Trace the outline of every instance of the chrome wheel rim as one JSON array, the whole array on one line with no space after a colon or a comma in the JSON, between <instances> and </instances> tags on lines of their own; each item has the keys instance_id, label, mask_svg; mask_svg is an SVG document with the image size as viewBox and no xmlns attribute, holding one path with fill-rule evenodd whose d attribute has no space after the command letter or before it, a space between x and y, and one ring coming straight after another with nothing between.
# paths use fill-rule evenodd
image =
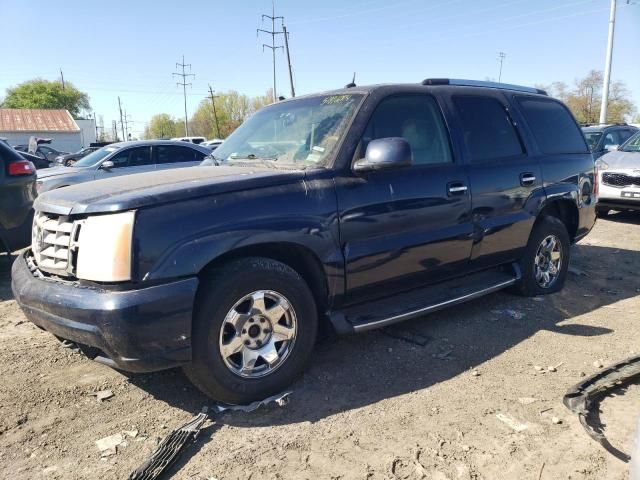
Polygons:
<instances>
[{"instance_id":1,"label":"chrome wheel rim","mask_svg":"<svg viewBox=\"0 0 640 480\"><path fill-rule=\"evenodd\" d=\"M290 354L296 339L297 329L297 319L294 309L284 295L270 290L259 290L244 296L229 310L220 329L219 350L225 365L234 374L244 378L259 378L269 375L281 366Z\"/></svg>"},{"instance_id":2,"label":"chrome wheel rim","mask_svg":"<svg viewBox=\"0 0 640 480\"><path fill-rule=\"evenodd\" d=\"M562 245L559 239L556 235L549 235L542 240L538 248L534 262L534 269L536 282L542 288L550 288L557 280L559 276L562 262Z\"/></svg>"}]
</instances>

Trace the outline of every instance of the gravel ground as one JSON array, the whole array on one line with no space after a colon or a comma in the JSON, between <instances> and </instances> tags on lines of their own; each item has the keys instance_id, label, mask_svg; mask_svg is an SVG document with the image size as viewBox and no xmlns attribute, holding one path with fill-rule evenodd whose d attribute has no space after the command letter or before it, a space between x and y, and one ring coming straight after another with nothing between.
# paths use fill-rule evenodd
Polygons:
<instances>
[{"instance_id":1,"label":"gravel ground","mask_svg":"<svg viewBox=\"0 0 640 480\"><path fill-rule=\"evenodd\" d=\"M576 418L560 402L566 389L597 370L594 361L607 365L638 353L640 325L640 215L618 214L605 221L599 220L593 232L572 250L572 269L564 292L536 299L525 299L502 292L402 325L430 339L423 347L376 332L321 342L317 347L314 364L294 386L289 404L284 407L270 406L251 413L227 413L207 422L195 444L189 446L172 472L175 479L540 479L629 479L628 466L606 452L586 435ZM123 479L153 451L158 441L209 403L177 370L129 377L86 359L28 323L11 297L9 258L0 257L0 363L3 367L0 394L0 478L23 479ZM610 441L625 452L632 449L633 428L640 409L640 385L635 384L602 402L600 417ZM114 455L103 459L94 441L124 431L137 431L136 437L128 436ZM99 403L93 393L109 388L113 398ZM517 432L498 417L509 419L527 428Z\"/></svg>"}]
</instances>

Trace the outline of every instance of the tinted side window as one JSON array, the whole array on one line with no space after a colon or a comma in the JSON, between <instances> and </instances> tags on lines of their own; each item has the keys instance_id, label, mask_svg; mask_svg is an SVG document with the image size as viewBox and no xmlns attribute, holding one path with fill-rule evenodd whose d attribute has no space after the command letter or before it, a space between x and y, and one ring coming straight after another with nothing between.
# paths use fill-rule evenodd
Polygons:
<instances>
[{"instance_id":1,"label":"tinted side window","mask_svg":"<svg viewBox=\"0 0 640 480\"><path fill-rule=\"evenodd\" d=\"M110 159L114 164L114 168L133 167L148 165L152 164L150 152L150 147L140 147L125 150L117 154Z\"/></svg>"},{"instance_id":2,"label":"tinted side window","mask_svg":"<svg viewBox=\"0 0 640 480\"><path fill-rule=\"evenodd\" d=\"M363 139L363 154L369 141L376 139L391 137L402 137L411 145L414 164L428 164L449 163L453 161L447 131L438 106L432 97L420 95L399 95L385 99L379 104L368 123Z\"/></svg>"},{"instance_id":3,"label":"tinted side window","mask_svg":"<svg viewBox=\"0 0 640 480\"><path fill-rule=\"evenodd\" d=\"M129 150L125 150L118 153L112 157L107 160L109 160L114 163L114 168L120 168L127 167L129 163Z\"/></svg>"},{"instance_id":4,"label":"tinted side window","mask_svg":"<svg viewBox=\"0 0 640 480\"><path fill-rule=\"evenodd\" d=\"M577 124L565 106L558 102L550 99L518 96L517 100L540 149L545 153L549 154L572 153L584 153L588 152L583 136Z\"/></svg>"},{"instance_id":5,"label":"tinted side window","mask_svg":"<svg viewBox=\"0 0 640 480\"><path fill-rule=\"evenodd\" d=\"M192 162L200 160L205 157L204 155L196 157L197 152L190 148L180 146L166 145L161 145L156 147L157 163L159 164Z\"/></svg>"},{"instance_id":6,"label":"tinted side window","mask_svg":"<svg viewBox=\"0 0 640 480\"><path fill-rule=\"evenodd\" d=\"M494 98L477 96L454 96L453 101L461 120L464 133L465 142L468 148L473 162L479 162L487 160L504 158L522 155L524 152L516 131L507 112L501 103Z\"/></svg>"}]
</instances>

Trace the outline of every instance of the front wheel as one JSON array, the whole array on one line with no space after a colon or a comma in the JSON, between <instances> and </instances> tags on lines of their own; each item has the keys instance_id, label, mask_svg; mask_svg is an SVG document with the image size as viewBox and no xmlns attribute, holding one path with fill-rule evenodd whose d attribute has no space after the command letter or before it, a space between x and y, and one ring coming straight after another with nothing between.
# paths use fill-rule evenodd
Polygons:
<instances>
[{"instance_id":1,"label":"front wheel","mask_svg":"<svg viewBox=\"0 0 640 480\"><path fill-rule=\"evenodd\" d=\"M308 287L299 274L285 264L269 259L256 257L236 260L213 272L202 283L198 295L192 335L193 361L184 369L191 382L211 398L228 403L241 404L263 399L285 389L304 369L312 353L317 331L317 313L314 299Z\"/></svg>"},{"instance_id":2,"label":"front wheel","mask_svg":"<svg viewBox=\"0 0 640 480\"><path fill-rule=\"evenodd\" d=\"M555 217L547 216L539 219L534 226L523 256L520 261L522 278L517 286L518 292L525 296L533 296L558 292L563 288L566 278L570 257L570 239L564 223Z\"/></svg>"}]
</instances>

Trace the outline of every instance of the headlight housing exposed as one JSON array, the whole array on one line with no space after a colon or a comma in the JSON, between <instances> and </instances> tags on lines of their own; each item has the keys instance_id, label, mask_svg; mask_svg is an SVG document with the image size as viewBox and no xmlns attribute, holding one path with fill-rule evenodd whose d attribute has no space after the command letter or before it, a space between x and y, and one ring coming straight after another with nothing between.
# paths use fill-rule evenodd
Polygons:
<instances>
[{"instance_id":1,"label":"headlight housing exposed","mask_svg":"<svg viewBox=\"0 0 640 480\"><path fill-rule=\"evenodd\" d=\"M610 167L609 166L602 158L598 158L600 159L596 160L595 164L599 171L606 170Z\"/></svg>"},{"instance_id":2,"label":"headlight housing exposed","mask_svg":"<svg viewBox=\"0 0 640 480\"><path fill-rule=\"evenodd\" d=\"M105 282L117 282L131 280L132 246L132 240L135 211L129 211L121 213L93 216L88 217L83 223L79 233L77 265L76 276L80 279Z\"/></svg>"}]
</instances>

